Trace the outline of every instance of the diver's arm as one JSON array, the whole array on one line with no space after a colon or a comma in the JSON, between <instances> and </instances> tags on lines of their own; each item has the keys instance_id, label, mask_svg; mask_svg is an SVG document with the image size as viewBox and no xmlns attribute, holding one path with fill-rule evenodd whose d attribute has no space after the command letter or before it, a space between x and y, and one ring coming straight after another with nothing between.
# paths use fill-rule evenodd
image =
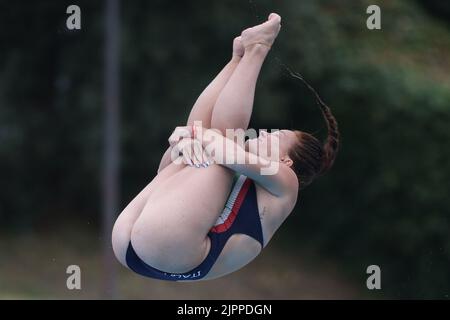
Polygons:
<instances>
[{"instance_id":1,"label":"diver's arm","mask_svg":"<svg viewBox=\"0 0 450 320\"><path fill-rule=\"evenodd\" d=\"M211 157L214 162L246 176L258 183L262 187L277 197L284 197L282 196L297 194L298 186L298 180L294 172L289 167L282 163L268 160L257 155L246 151L242 147L213 129L204 129L196 131L201 133L201 137L195 136L195 138L200 140L207 154Z\"/></svg>"}]
</instances>

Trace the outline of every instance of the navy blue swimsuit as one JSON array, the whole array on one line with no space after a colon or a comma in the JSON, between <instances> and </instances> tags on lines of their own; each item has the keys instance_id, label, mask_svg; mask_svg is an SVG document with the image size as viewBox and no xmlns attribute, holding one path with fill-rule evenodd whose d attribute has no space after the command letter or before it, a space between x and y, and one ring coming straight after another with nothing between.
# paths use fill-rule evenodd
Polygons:
<instances>
[{"instance_id":1,"label":"navy blue swimsuit","mask_svg":"<svg viewBox=\"0 0 450 320\"><path fill-rule=\"evenodd\" d=\"M254 182L250 179L243 175L239 175L236 180L222 214L218 219L214 227L210 229L208 235L211 241L211 245L209 253L201 264L192 270L184 273L170 273L162 271L152 267L139 258L136 253L130 241L126 255L126 263L130 269L139 274L148 277L163 280L175 281L182 280L197 280L206 276L216 261L223 249L228 239L234 234L238 233L247 235L258 241L263 248L263 238L262 229L257 202L256 190Z\"/></svg>"}]
</instances>

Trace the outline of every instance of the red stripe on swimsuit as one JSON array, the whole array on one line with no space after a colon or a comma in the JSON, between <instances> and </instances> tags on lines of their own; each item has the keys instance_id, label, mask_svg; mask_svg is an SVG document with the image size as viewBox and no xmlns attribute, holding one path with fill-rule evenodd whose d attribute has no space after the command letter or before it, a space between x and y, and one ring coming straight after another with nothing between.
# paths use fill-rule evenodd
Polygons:
<instances>
[{"instance_id":1,"label":"red stripe on swimsuit","mask_svg":"<svg viewBox=\"0 0 450 320\"><path fill-rule=\"evenodd\" d=\"M221 233L227 231L232 225L235 219L244 200L252 181L251 180L247 178L243 184L240 190L231 210L231 212L223 223L216 225L212 228L211 227L210 231L216 233Z\"/></svg>"}]
</instances>

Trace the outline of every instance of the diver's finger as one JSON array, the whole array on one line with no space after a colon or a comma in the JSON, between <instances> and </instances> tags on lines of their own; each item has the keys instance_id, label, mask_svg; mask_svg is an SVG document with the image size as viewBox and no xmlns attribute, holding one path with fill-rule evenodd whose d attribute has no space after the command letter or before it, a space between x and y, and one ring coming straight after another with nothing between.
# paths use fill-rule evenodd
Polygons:
<instances>
[{"instance_id":1,"label":"diver's finger","mask_svg":"<svg viewBox=\"0 0 450 320\"><path fill-rule=\"evenodd\" d=\"M198 140L195 140L193 147L194 147L194 154L197 161L200 166L204 161L203 158L203 150L202 146Z\"/></svg>"},{"instance_id":2,"label":"diver's finger","mask_svg":"<svg viewBox=\"0 0 450 320\"><path fill-rule=\"evenodd\" d=\"M206 169L210 164L209 157L206 151L204 150L203 149L202 160L203 160L202 164Z\"/></svg>"},{"instance_id":3,"label":"diver's finger","mask_svg":"<svg viewBox=\"0 0 450 320\"><path fill-rule=\"evenodd\" d=\"M189 145L185 145L183 149L183 162L188 165L190 166L194 166L194 164L192 160L192 152L190 150Z\"/></svg>"}]
</instances>

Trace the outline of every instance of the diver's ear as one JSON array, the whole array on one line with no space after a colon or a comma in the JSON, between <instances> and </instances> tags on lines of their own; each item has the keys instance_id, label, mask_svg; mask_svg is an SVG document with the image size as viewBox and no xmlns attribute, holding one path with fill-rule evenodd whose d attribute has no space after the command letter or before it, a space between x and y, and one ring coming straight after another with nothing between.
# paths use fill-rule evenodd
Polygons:
<instances>
[{"instance_id":1,"label":"diver's ear","mask_svg":"<svg viewBox=\"0 0 450 320\"><path fill-rule=\"evenodd\" d=\"M292 160L289 156L284 156L286 157L282 157L280 160L282 161L280 162L288 166L289 167L291 167L293 165L293 161Z\"/></svg>"}]
</instances>

